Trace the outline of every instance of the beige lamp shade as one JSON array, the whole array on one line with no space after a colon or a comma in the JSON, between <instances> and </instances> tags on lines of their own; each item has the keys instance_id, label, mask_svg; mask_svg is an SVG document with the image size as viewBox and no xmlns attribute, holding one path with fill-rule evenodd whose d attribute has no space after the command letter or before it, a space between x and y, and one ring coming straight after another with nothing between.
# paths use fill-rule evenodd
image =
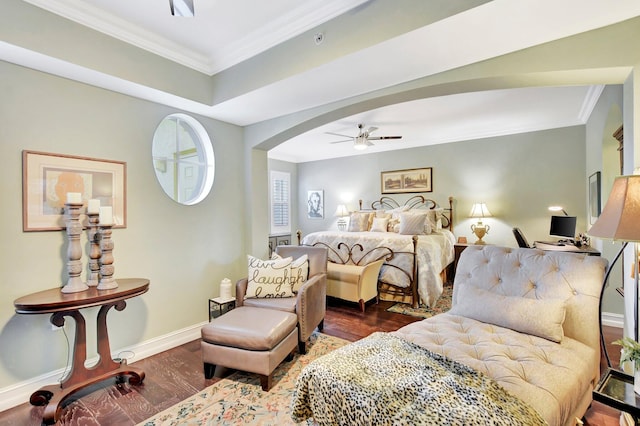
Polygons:
<instances>
[{"instance_id":1,"label":"beige lamp shade","mask_svg":"<svg viewBox=\"0 0 640 426\"><path fill-rule=\"evenodd\" d=\"M487 207L485 203L474 203L471 210L470 215L470 217L477 217L481 218L486 217L490 217L492 216Z\"/></svg>"},{"instance_id":2,"label":"beige lamp shade","mask_svg":"<svg viewBox=\"0 0 640 426\"><path fill-rule=\"evenodd\" d=\"M640 175L629 175L627 176L621 176L615 179L612 189L606 204L600 216L596 222L588 232L589 236L605 239L633 242L640 242Z\"/></svg>"}]
</instances>

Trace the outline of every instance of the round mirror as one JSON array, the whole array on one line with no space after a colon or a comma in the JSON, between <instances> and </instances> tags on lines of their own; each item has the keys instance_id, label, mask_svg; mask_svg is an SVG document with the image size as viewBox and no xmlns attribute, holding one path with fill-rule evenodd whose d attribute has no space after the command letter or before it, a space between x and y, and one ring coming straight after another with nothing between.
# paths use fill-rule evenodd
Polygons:
<instances>
[{"instance_id":1,"label":"round mirror","mask_svg":"<svg viewBox=\"0 0 640 426\"><path fill-rule=\"evenodd\" d=\"M184 114L178 113L166 116L158 126L154 134L152 148L153 165L157 179L166 194L176 202L186 205L193 205L203 200L209 193L214 182L215 160L211 141L203 126L194 118Z\"/></svg>"}]
</instances>

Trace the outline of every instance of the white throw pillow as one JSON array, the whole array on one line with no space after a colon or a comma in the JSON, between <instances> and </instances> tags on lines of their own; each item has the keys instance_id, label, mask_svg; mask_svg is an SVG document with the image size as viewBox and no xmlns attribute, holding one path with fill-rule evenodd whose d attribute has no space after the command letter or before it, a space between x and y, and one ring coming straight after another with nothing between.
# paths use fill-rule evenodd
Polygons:
<instances>
[{"instance_id":1,"label":"white throw pillow","mask_svg":"<svg viewBox=\"0 0 640 426\"><path fill-rule=\"evenodd\" d=\"M417 235L424 234L425 227L426 215L421 215L405 212L400 214L399 233L405 235Z\"/></svg>"},{"instance_id":2,"label":"white throw pillow","mask_svg":"<svg viewBox=\"0 0 640 426\"><path fill-rule=\"evenodd\" d=\"M507 328L523 333L538 336L559 343L563 337L563 324L565 317L565 301L560 299L533 299L514 296L506 296L478 288L467 288L458 293L456 305L448 313L458 315Z\"/></svg>"},{"instance_id":3,"label":"white throw pillow","mask_svg":"<svg viewBox=\"0 0 640 426\"><path fill-rule=\"evenodd\" d=\"M291 282L290 278L291 274L291 269L292 257L272 260L264 260L248 255L248 284L245 298L276 298L293 297Z\"/></svg>"},{"instance_id":4,"label":"white throw pillow","mask_svg":"<svg viewBox=\"0 0 640 426\"><path fill-rule=\"evenodd\" d=\"M377 217L373 219L373 222L370 231L373 232L387 232L387 227L389 222L389 218L381 218Z\"/></svg>"},{"instance_id":5,"label":"white throw pillow","mask_svg":"<svg viewBox=\"0 0 640 426\"><path fill-rule=\"evenodd\" d=\"M442 229L442 216L444 212L444 209L440 207L428 210L428 221L430 226L432 230L431 232Z\"/></svg>"}]
</instances>

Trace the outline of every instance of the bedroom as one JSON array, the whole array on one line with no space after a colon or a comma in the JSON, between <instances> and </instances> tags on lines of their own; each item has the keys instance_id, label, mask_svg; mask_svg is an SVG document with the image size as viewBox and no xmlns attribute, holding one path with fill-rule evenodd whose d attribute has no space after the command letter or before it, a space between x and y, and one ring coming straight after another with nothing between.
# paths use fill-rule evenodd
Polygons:
<instances>
[{"instance_id":1,"label":"bedroom","mask_svg":"<svg viewBox=\"0 0 640 426\"><path fill-rule=\"evenodd\" d=\"M206 317L205 300L218 292L218 284L224 277L240 277L246 269L245 253L265 251L268 229L264 215L251 214L267 207L263 182L268 168L265 150L248 153L253 145L274 143L274 131L255 125L246 128L202 116L201 121L212 136L217 160L216 181L211 195L199 205L186 208L169 201L157 186L150 161L150 136L161 118L175 111L175 107L138 98L34 69L7 54L0 66L2 93L0 114L4 119L0 151L5 162L2 187L5 198L1 228L2 244L3 296L8 302L29 293L56 286L63 279L64 267L60 252L63 241L61 233L22 233L21 172L20 153L25 149L83 155L128 162L128 195L127 228L114 230L116 276L144 276L153 282L149 294L130 301L127 309L110 318L114 348L136 347L139 356L194 339ZM46 316L17 316L9 302L0 307L0 387L5 403L22 403L34 385L31 380L48 383L66 366L67 346L63 334L52 330ZM178 88L160 79L155 85L194 92L203 98L211 82L194 71L173 68L152 55L75 26L64 31L65 22L21 1L8 1L2 19L2 40L20 45L41 44L15 24L50 27L55 41L41 48L48 53L62 56L89 55L107 73L110 63L91 56L93 45L101 45L106 59L117 47L139 60L143 70L132 65L122 77L145 82L138 74L155 65L169 68L190 83ZM552 138L586 142L571 180L582 186L589 171L599 169L602 132L597 136L591 127L603 128L611 104L621 105L624 97L624 119L630 130L637 121L633 113L633 85L635 76L626 81L613 81L609 101L586 126L548 131ZM443 160L452 154L429 152L429 157L416 164L393 154L384 159L362 157L372 174L370 188L349 188L355 198L378 190L378 174L381 170L428 166L434 167L435 190L439 200L453 194L460 203L487 188L474 188L465 193L452 176L442 175L453 167ZM330 187L310 178L314 165L298 165L299 192L312 186L324 189L327 197L336 197L345 180L355 181L349 173ZM497 220L520 225L531 209ZM586 196L567 196L576 211L585 211ZM505 233L491 234L488 241L515 244ZM465 233L468 227L462 205L456 222ZM591 67L612 60L602 52ZM276 120L265 127L284 129L284 121ZM69 43L74 38L91 40L87 46ZM488 200L500 200L501 194L482 194ZM237 190L240 182L250 189L245 193ZM42 347L50 348L44 357L37 353ZM488 140L480 143L491 146L499 140ZM450 149L444 146L432 148L436 151ZM496 212L506 210L495 203ZM166 315L169 300L172 315ZM303 114L295 122L306 122ZM544 229L537 232L544 238ZM636 65L640 60L631 56Z\"/></svg>"}]
</instances>

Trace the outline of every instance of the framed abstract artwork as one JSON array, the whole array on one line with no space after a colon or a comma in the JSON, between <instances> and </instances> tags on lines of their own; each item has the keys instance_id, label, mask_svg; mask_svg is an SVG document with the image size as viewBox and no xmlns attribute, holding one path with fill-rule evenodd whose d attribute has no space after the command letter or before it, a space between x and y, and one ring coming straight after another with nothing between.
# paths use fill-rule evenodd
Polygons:
<instances>
[{"instance_id":1,"label":"framed abstract artwork","mask_svg":"<svg viewBox=\"0 0 640 426\"><path fill-rule=\"evenodd\" d=\"M114 228L126 228L126 162L24 150L22 158L23 164L23 231L52 231L65 229L64 216L64 204L68 193L80 193L85 208L89 199L98 199L101 206L111 206L113 210ZM84 208L80 220L85 221Z\"/></svg>"}]
</instances>

